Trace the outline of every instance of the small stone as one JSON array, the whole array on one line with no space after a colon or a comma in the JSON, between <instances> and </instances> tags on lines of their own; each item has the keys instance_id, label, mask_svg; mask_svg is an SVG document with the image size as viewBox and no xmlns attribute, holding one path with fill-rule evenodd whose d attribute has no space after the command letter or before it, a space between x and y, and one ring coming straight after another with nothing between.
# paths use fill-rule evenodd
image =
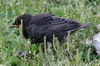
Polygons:
<instances>
[{"instance_id":1,"label":"small stone","mask_svg":"<svg viewBox=\"0 0 100 66\"><path fill-rule=\"evenodd\" d=\"M19 52L18 56L21 58L27 54L27 51L24 50L24 51Z\"/></svg>"}]
</instances>

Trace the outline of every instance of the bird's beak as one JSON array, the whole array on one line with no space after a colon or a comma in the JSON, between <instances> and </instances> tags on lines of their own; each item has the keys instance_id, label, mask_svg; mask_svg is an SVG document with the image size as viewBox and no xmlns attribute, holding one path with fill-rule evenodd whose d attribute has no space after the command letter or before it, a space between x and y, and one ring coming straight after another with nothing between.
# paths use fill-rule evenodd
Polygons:
<instances>
[{"instance_id":1,"label":"bird's beak","mask_svg":"<svg viewBox=\"0 0 100 66\"><path fill-rule=\"evenodd\" d=\"M18 25L12 25L8 28L11 28L18 27Z\"/></svg>"}]
</instances>

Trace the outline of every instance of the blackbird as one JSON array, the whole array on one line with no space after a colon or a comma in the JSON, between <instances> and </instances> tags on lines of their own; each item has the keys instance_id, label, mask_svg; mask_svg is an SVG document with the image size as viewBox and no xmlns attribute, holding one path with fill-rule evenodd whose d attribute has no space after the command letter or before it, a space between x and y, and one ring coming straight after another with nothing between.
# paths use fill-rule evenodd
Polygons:
<instances>
[{"instance_id":1,"label":"blackbird","mask_svg":"<svg viewBox=\"0 0 100 66\"><path fill-rule=\"evenodd\" d=\"M33 16L29 14L24 14L18 17L17 18L15 21L10 27L19 27L20 23L21 25L21 19L23 23L23 25L22 23L23 29L22 28L23 36L27 39L31 39L31 42L34 43L43 43L44 41L44 36L46 36L46 42L48 42L52 43L53 41L53 36L54 34L56 38L57 37L59 42L64 42L66 39L69 31L70 33L71 34L76 31L80 29L85 28L91 25L93 23L88 22L90 23L82 24L82 25L79 23L75 21L63 18L57 17L55 15L51 14L41 14Z\"/></svg>"}]
</instances>

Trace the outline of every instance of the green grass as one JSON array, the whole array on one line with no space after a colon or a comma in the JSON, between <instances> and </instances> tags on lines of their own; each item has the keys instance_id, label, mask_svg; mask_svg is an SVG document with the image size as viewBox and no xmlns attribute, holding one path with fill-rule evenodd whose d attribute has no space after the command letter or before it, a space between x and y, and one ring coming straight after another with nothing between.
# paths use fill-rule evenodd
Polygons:
<instances>
[{"instance_id":1,"label":"green grass","mask_svg":"<svg viewBox=\"0 0 100 66\"><path fill-rule=\"evenodd\" d=\"M100 12L100 4L99 0L62 0L0 0L0 64L4 66L16 66L14 65L21 66L59 66L57 65L62 66L99 66L100 64L100 57L93 52L93 47L91 46L86 46L85 44L81 44L80 41L80 40L84 40L89 39L98 32L95 27L97 26L95 25L100 23L100 15L98 18L97 16ZM55 38L53 47L50 46L50 44L48 44L48 49L43 51L42 50L43 46L38 44L31 44L29 41L29 40L24 39L20 33L21 31L17 29L13 28L14 29L9 29L9 26L13 23L17 16L18 16L25 13L28 13L34 15L44 13L48 13L53 14L57 16L66 18L70 19L75 20L81 23L81 24L89 22L92 22L93 24L91 27L81 30L78 31L74 34L68 37L68 41L62 44L59 44L59 43ZM23 50L27 50L28 51L28 55L24 56L21 60L17 57L19 52ZM45 45L47 44L44 44L44 50L46 46Z\"/></svg>"}]
</instances>

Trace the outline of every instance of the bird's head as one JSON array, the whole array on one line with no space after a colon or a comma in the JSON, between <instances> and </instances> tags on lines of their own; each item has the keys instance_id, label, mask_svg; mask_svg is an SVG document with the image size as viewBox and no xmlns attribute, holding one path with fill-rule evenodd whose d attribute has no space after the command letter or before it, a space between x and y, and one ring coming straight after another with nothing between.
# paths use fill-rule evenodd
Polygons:
<instances>
[{"instance_id":1,"label":"bird's head","mask_svg":"<svg viewBox=\"0 0 100 66\"><path fill-rule=\"evenodd\" d=\"M19 27L19 24L20 26L22 21L23 27L28 26L28 25L30 21L32 16L29 14L24 14L16 18L15 22L9 27L11 28L15 27Z\"/></svg>"}]
</instances>

